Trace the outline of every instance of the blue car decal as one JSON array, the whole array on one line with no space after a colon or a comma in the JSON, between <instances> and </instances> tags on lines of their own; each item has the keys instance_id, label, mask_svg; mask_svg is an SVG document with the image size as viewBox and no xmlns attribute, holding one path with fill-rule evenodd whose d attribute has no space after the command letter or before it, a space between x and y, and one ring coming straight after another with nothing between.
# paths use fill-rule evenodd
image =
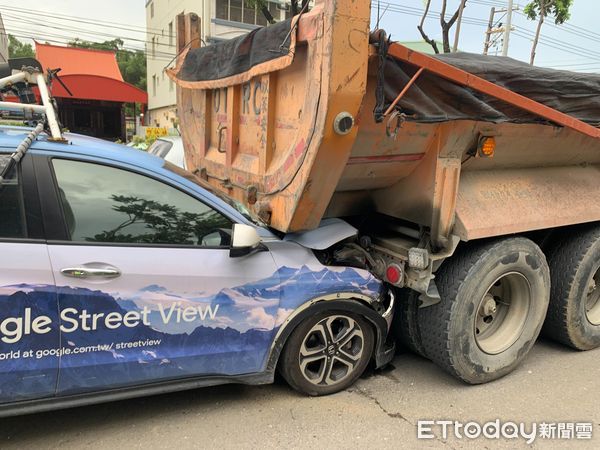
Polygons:
<instances>
[{"instance_id":1,"label":"blue car decal","mask_svg":"<svg viewBox=\"0 0 600 450\"><path fill-rule=\"evenodd\" d=\"M147 285L132 294L123 295L84 288L23 285L0 287L0 402L20 400L19 393L10 388L19 382L22 389L36 389L35 383L47 384L39 389L48 392L56 382L56 367L60 366L58 394L65 395L103 388L109 388L182 377L209 375L229 376L261 372L265 369L269 352L276 332L293 311L312 299L338 292L350 292L377 298L381 289L381 282L365 271L352 268L321 268L316 270L303 266L298 268L282 267L268 278L212 293L199 293L183 298L159 285ZM45 376L32 378L31 385L23 384L23 377L46 371Z\"/></svg>"}]
</instances>

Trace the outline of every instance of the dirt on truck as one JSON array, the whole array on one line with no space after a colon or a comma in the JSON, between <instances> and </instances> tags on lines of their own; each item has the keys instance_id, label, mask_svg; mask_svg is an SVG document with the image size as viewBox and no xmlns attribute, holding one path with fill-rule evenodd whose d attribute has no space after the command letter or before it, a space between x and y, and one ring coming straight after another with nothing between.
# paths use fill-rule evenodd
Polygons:
<instances>
[{"instance_id":1,"label":"dirt on truck","mask_svg":"<svg viewBox=\"0 0 600 450\"><path fill-rule=\"evenodd\" d=\"M389 41L383 31L370 32L370 1L317 1L294 18L215 45L201 47L199 18L192 14L178 17L180 57L169 74L178 84L178 106L188 168L211 186L245 205L252 215L284 234L317 228L324 218L343 218L360 230L360 238L315 251L324 263L365 267L395 289L397 335L404 346L429 359L461 380L474 384L492 381L514 370L530 350L540 333L581 351L600 347L600 76L536 68L508 58L458 54L430 57Z\"/></svg>"}]
</instances>

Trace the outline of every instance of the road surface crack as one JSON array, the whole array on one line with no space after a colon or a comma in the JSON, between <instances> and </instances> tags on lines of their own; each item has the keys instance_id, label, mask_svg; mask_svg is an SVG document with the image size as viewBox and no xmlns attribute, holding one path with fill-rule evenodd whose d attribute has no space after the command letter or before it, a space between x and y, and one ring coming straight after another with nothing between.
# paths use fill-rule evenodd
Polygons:
<instances>
[{"instance_id":1,"label":"road surface crack","mask_svg":"<svg viewBox=\"0 0 600 450\"><path fill-rule=\"evenodd\" d=\"M417 426L399 412L395 413L388 411L380 402L375 396L365 389L358 388L354 390L350 390L351 393L355 393L371 401L385 414L389 417L394 419L398 419L403 421L415 427ZM445 446L448 446L450 449L455 450L455 448L446 441L436 436L436 440Z\"/></svg>"},{"instance_id":2,"label":"road surface crack","mask_svg":"<svg viewBox=\"0 0 600 450\"><path fill-rule=\"evenodd\" d=\"M389 417L395 419L399 419L404 421L409 424L415 426L409 420L400 413L393 413L388 411L379 401L376 397L369 392L365 390L359 388L359 389L352 391L363 397L368 399L377 405L380 409L383 412Z\"/></svg>"}]
</instances>

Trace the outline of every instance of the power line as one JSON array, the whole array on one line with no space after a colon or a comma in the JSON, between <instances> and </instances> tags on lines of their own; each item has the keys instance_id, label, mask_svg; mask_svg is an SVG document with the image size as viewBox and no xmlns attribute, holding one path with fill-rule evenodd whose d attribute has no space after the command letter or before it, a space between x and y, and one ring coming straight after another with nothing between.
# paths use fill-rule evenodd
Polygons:
<instances>
[{"instance_id":1,"label":"power line","mask_svg":"<svg viewBox=\"0 0 600 450\"><path fill-rule=\"evenodd\" d=\"M571 54L576 54L574 55L590 58L590 55L580 51L573 49L567 49L558 45L554 45L545 41L546 40L540 40L540 44L557 50L567 52ZM518 29L514 31L515 35L525 39L531 41L532 37L531 34L528 35L521 32L522 31Z\"/></svg>"},{"instance_id":2,"label":"power line","mask_svg":"<svg viewBox=\"0 0 600 450\"><path fill-rule=\"evenodd\" d=\"M561 50L572 52L574 51L584 53L588 56L590 56L600 61L600 53L592 50L583 49L575 44L573 44L548 36L540 36L540 42L544 42L554 44L552 45L562 46ZM535 33L531 31L521 27L515 27L522 33L527 34L529 38L535 38Z\"/></svg>"},{"instance_id":3,"label":"power line","mask_svg":"<svg viewBox=\"0 0 600 450\"><path fill-rule=\"evenodd\" d=\"M68 45L73 41L73 37L46 33L42 35L34 33L30 33L29 30L19 30L11 29L6 32L18 38L29 39L36 41L45 42L45 41L56 44ZM138 49L131 49L127 47L124 47L115 51L117 53L122 50L122 51L137 52L141 53L149 59L165 61L171 61L174 55L161 55L159 54L153 55L145 51Z\"/></svg>"},{"instance_id":4,"label":"power line","mask_svg":"<svg viewBox=\"0 0 600 450\"><path fill-rule=\"evenodd\" d=\"M0 4L1 9L33 16L38 19L41 17L47 17L66 21L75 22L91 25L109 27L113 29L117 29L131 32L147 34L152 34L164 37L169 37L168 32L166 35L163 30L155 28L134 26L129 24L105 21L87 17L65 15L63 14L52 14L47 11L33 10Z\"/></svg>"},{"instance_id":5,"label":"power line","mask_svg":"<svg viewBox=\"0 0 600 450\"><path fill-rule=\"evenodd\" d=\"M78 16L58 15L28 10L22 8L10 7L0 4L0 8L19 12L27 15L34 14L39 20L38 16L49 17L63 21L90 24L102 28L119 29L163 37L170 37L162 32L156 34L149 31L135 31L136 27L128 26L124 28L125 24L111 23L91 19ZM123 38L122 36L91 30L85 30L49 21L43 23L19 16L5 15L20 23L31 24L64 32L75 31L83 35L107 38ZM585 58L600 59L600 53L585 50L575 45L556 39L543 36L541 44L548 47L572 53ZM14 28L19 37L63 43L68 43L74 39L63 34L39 33L30 34L31 30L20 29ZM422 8L399 5L394 3L382 1L382 5L387 6L387 10L393 13L421 17L424 11ZM131 46L124 46L122 50L142 52L149 58L159 60L167 60L173 57L175 53L156 51L152 52ZM600 41L600 34L585 29L581 27L571 26L566 31L575 34L583 33L592 40ZM464 16L463 22L472 25L485 27L489 24L485 20ZM470 0L471 3L489 6L490 5L499 6L505 3L491 0ZM532 31L519 27L519 37L529 39L528 34L532 35ZM148 45L153 42L134 38L124 38L126 41L139 42ZM436 11L430 11L430 19L440 18L441 13ZM164 44L154 41L154 45L172 47L168 44ZM557 26L550 23L550 25L562 30L564 26ZM572 30L577 28L582 32L576 33Z\"/></svg>"},{"instance_id":6,"label":"power line","mask_svg":"<svg viewBox=\"0 0 600 450\"><path fill-rule=\"evenodd\" d=\"M386 2L382 1L380 5L388 7L388 11L398 13L419 17L423 15L425 9L416 7L402 6L394 3ZM487 21L478 18L463 16L463 23L467 23L473 25L483 26L483 27L487 26ZM429 20L441 18L441 12L433 10L430 10L428 16Z\"/></svg>"},{"instance_id":7,"label":"power line","mask_svg":"<svg viewBox=\"0 0 600 450\"><path fill-rule=\"evenodd\" d=\"M542 37L541 42L544 46L564 51L568 51L579 56L597 59L600 58L600 54L582 48L573 44L552 38ZM381 2L382 5L387 5L390 12L420 17L424 14L424 9L399 5L387 2ZM487 27L488 25L487 21L471 17L464 17L463 21L472 25ZM470 0L471 3L475 3L487 6L506 6L505 2L497 2L490 0ZM523 28L519 28L523 30L518 37L529 39L524 33L529 33L533 36L533 32ZM438 11L430 11L430 18L436 19L442 16ZM588 33L595 34L594 32L578 27ZM565 47L569 47L569 50L565 50ZM550 40L553 42L546 42Z\"/></svg>"},{"instance_id":8,"label":"power line","mask_svg":"<svg viewBox=\"0 0 600 450\"><path fill-rule=\"evenodd\" d=\"M86 30L79 28L60 26L51 22L43 23L22 18L8 14L4 14L4 17L10 18L12 21L24 24L31 24L43 28L47 28L62 31L68 31L106 38L118 38L122 39L122 37L111 34L98 31ZM175 48L175 44L162 44L155 41L155 42L131 38L126 38L126 40L146 44L152 44L167 47Z\"/></svg>"},{"instance_id":9,"label":"power line","mask_svg":"<svg viewBox=\"0 0 600 450\"><path fill-rule=\"evenodd\" d=\"M545 22L545 25L557 30L558 30L581 37L585 37L585 38L596 42L600 42L600 34L594 32L589 30L583 29L579 29L567 23L560 25L555 24L551 22ZM524 14L520 13L524 17L528 17Z\"/></svg>"}]
</instances>

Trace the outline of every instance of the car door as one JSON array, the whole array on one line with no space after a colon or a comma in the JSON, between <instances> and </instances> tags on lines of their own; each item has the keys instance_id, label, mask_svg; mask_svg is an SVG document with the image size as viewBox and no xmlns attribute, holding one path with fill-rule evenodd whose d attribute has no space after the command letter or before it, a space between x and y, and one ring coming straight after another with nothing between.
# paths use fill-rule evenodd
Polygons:
<instances>
[{"instance_id":1,"label":"car door","mask_svg":"<svg viewBox=\"0 0 600 450\"><path fill-rule=\"evenodd\" d=\"M61 319L61 337L66 351L61 358L58 391L61 395L195 376L230 376L253 373L262 370L271 341L279 302L279 292L256 288L278 284L275 262L269 252L262 252L243 258L229 258L229 246L233 221L219 210L187 192L155 178L121 167L110 166L96 162L54 158L47 165L55 182L56 204L64 219L64 237L49 241L49 252L57 287Z\"/></svg>"},{"instance_id":2,"label":"car door","mask_svg":"<svg viewBox=\"0 0 600 450\"><path fill-rule=\"evenodd\" d=\"M60 344L57 297L47 247L44 240L39 211L39 201L32 173L31 157L26 156L16 168L11 171L0 186L0 403L37 399L55 395L58 376ZM0 174L8 161L9 155L0 150Z\"/></svg>"}]
</instances>

